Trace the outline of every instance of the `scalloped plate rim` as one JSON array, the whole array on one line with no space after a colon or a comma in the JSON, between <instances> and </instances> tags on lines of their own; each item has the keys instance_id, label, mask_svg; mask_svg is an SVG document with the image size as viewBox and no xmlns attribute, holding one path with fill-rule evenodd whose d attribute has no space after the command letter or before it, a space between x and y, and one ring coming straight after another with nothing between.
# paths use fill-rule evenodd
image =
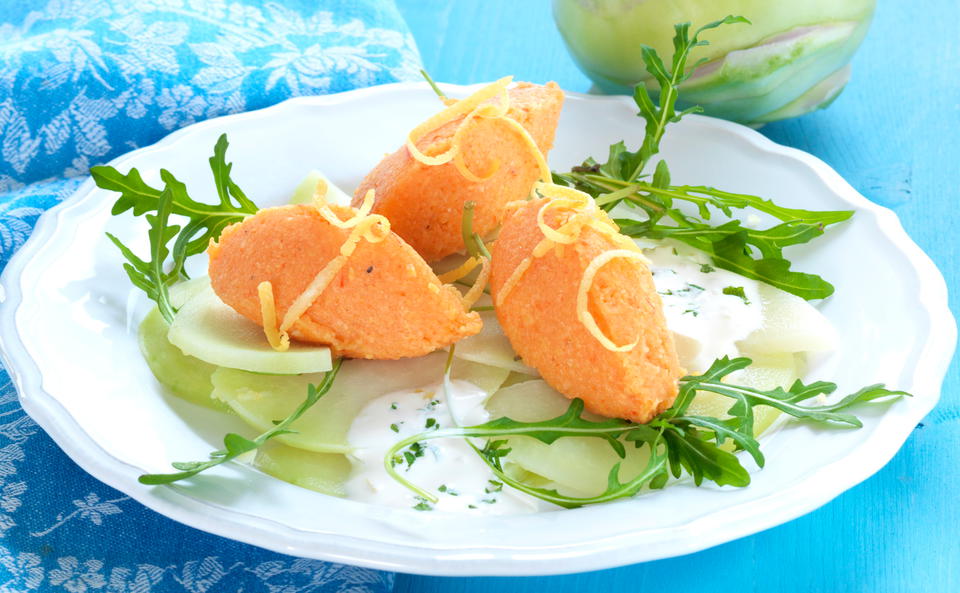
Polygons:
<instances>
[{"instance_id":1,"label":"scalloped plate rim","mask_svg":"<svg viewBox=\"0 0 960 593\"><path fill-rule=\"evenodd\" d=\"M145 488L135 480L140 470L117 460L98 446L60 404L40 388L40 372L21 341L15 325L15 314L22 301L19 280L25 264L42 249L46 239L60 229L71 208L83 206L95 186L89 178L68 198L42 215L29 239L11 259L0 278L0 355L19 393L24 410L88 473L167 517L199 529L283 553L383 569L431 575L546 575L595 570L695 552L779 525L818 508L875 473L899 450L914 427L935 405L956 344L956 323L948 307L946 283L933 262L907 235L895 213L863 197L823 161L805 152L777 144L748 127L704 116L689 116L689 120L715 127L750 142L757 151L783 155L810 169L837 197L857 209L874 213L878 228L910 261L920 280L919 300L931 322L931 330L918 361L915 386L936 395L915 409L911 423L903 422L885 436L879 449L861 445L842 458L794 481L759 521L717 529L708 513L682 525L687 536L654 553L643 553L644 547L630 548L629 542L643 535L622 533L569 546L538 549L503 546L465 547L443 550L422 545L397 545L378 542L376 538L295 529L266 518L245 514L194 497L176 488ZM424 83L396 83L323 96L293 98L264 109L207 120L179 129L155 144L125 154L108 163L116 167L140 155L169 147L199 130L277 115L299 106L332 105L367 96L384 95L405 90L430 88ZM567 92L568 100L630 103L629 97L589 95ZM803 484L835 479L844 485L827 492L801 492ZM443 84L441 88L460 93L480 87ZM793 495L790 504L783 504L784 493ZM769 496L747 504L770 503Z\"/></svg>"}]
</instances>

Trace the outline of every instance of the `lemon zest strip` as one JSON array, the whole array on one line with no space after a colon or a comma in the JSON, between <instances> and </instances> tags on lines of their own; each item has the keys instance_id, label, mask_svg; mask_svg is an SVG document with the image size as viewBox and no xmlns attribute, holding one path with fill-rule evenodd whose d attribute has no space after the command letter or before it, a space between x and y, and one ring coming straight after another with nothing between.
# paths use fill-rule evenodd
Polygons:
<instances>
[{"instance_id":1,"label":"lemon zest strip","mask_svg":"<svg viewBox=\"0 0 960 593\"><path fill-rule=\"evenodd\" d=\"M453 283L467 275L481 263L477 257L470 257L459 266L456 268L439 275L438 278L443 284Z\"/></svg>"},{"instance_id":2,"label":"lemon zest strip","mask_svg":"<svg viewBox=\"0 0 960 593\"><path fill-rule=\"evenodd\" d=\"M444 125L461 117L465 117L486 101L505 91L506 87L512 80L512 75L500 79L482 88L468 97L454 103L417 126L407 136L406 146L413 158L426 165L433 166L444 164L452 160L458 148L456 144L452 144L446 151L438 155L432 156L426 155L415 145L428 134Z\"/></svg>"},{"instance_id":3,"label":"lemon zest strip","mask_svg":"<svg viewBox=\"0 0 960 593\"><path fill-rule=\"evenodd\" d=\"M282 332L278 329L275 302L272 285L271 281L263 281L258 286L258 295L260 303L261 317L262 324L267 341L274 350L279 351L287 351L290 343L289 336L286 332Z\"/></svg>"},{"instance_id":4,"label":"lemon zest strip","mask_svg":"<svg viewBox=\"0 0 960 593\"><path fill-rule=\"evenodd\" d=\"M462 299L465 309L468 310L477 302L482 295L488 281L490 274L491 268L489 259L485 257L480 257L481 269L476 280L469 290L463 295Z\"/></svg>"},{"instance_id":5,"label":"lemon zest strip","mask_svg":"<svg viewBox=\"0 0 960 593\"><path fill-rule=\"evenodd\" d=\"M590 262L585 270L578 288L576 305L577 317L591 335L599 341L602 346L608 350L616 352L630 352L639 342L640 336L631 343L618 346L601 331L597 324L595 319L588 309L589 299L589 291L596 275L605 264L617 258L633 259L646 263L647 259L638 251L627 249L615 249L602 252Z\"/></svg>"}]
</instances>

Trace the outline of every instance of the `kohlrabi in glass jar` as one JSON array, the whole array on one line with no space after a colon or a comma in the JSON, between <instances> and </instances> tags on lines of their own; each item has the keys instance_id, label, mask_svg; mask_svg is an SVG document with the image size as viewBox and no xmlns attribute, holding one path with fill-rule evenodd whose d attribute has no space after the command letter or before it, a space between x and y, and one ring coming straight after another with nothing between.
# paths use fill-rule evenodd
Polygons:
<instances>
[{"instance_id":1,"label":"kohlrabi in glass jar","mask_svg":"<svg viewBox=\"0 0 960 593\"><path fill-rule=\"evenodd\" d=\"M653 46L666 60L672 53L672 24L691 21L695 27L731 14L743 15L753 23L728 26L703 36L711 42L692 51L689 65L705 60L680 87L681 103L701 105L707 114L754 125L800 115L828 105L840 93L850 76L850 59L866 34L875 6L874 0L553 0L554 15L561 34L578 65L604 93L630 93L634 84L642 82L655 89L641 57L641 45Z\"/></svg>"}]
</instances>

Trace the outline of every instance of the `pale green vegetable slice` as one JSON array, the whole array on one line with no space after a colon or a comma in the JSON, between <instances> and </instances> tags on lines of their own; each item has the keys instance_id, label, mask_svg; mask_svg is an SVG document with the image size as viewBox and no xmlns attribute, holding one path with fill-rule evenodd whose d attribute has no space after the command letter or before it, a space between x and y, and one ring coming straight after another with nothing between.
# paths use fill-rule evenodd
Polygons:
<instances>
[{"instance_id":1,"label":"pale green vegetable slice","mask_svg":"<svg viewBox=\"0 0 960 593\"><path fill-rule=\"evenodd\" d=\"M533 376L540 376L536 370L524 364L516 354L497 320L494 312L480 312L483 323L483 327L479 333L464 339L457 343L455 356L467 360Z\"/></svg>"},{"instance_id":2,"label":"pale green vegetable slice","mask_svg":"<svg viewBox=\"0 0 960 593\"><path fill-rule=\"evenodd\" d=\"M169 300L171 304L175 309L179 309L189 300L194 296L208 287L210 283L208 278L204 276L176 283L169 288Z\"/></svg>"},{"instance_id":3,"label":"pale green vegetable slice","mask_svg":"<svg viewBox=\"0 0 960 593\"><path fill-rule=\"evenodd\" d=\"M350 462L343 454L329 453L321 453L294 448L270 441L257 450L253 465L269 475L298 486L334 496L346 497L345 483L351 473L352 467Z\"/></svg>"},{"instance_id":4,"label":"pale green vegetable slice","mask_svg":"<svg viewBox=\"0 0 960 593\"><path fill-rule=\"evenodd\" d=\"M492 395L504 384L511 372L510 370L500 367L475 362L467 360L454 360L451 375L453 379L462 380L471 383L487 393Z\"/></svg>"},{"instance_id":5,"label":"pale green vegetable slice","mask_svg":"<svg viewBox=\"0 0 960 593\"><path fill-rule=\"evenodd\" d=\"M794 354L783 352L755 358L752 364L744 370L729 377L729 381L736 384L763 390L770 390L779 387L788 388L798 377L798 371ZM728 417L726 413L734 402L732 399L718 394L700 391L686 412L690 415L710 416L720 418ZM756 406L754 410L754 434L759 435L769 428L772 423L781 415L780 411L768 406Z\"/></svg>"},{"instance_id":6,"label":"pale green vegetable slice","mask_svg":"<svg viewBox=\"0 0 960 593\"><path fill-rule=\"evenodd\" d=\"M759 291L763 309L763 325L737 344L746 355L752 358L774 352L798 352L827 351L835 349L838 343L837 332L827 318L817 309L804 299L760 282Z\"/></svg>"},{"instance_id":7,"label":"pale green vegetable slice","mask_svg":"<svg viewBox=\"0 0 960 593\"><path fill-rule=\"evenodd\" d=\"M353 198L338 187L321 172L317 170L311 170L295 190L290 199L290 204L312 204L314 193L317 183L322 180L328 185L327 201L332 204L349 206Z\"/></svg>"},{"instance_id":8,"label":"pale green vegetable slice","mask_svg":"<svg viewBox=\"0 0 960 593\"><path fill-rule=\"evenodd\" d=\"M184 354L167 340L169 326L155 307L143 320L139 329L139 345L144 358L155 377L175 395L185 400L214 409L227 410L225 405L211 397L212 389L211 376L216 367L198 359Z\"/></svg>"},{"instance_id":9,"label":"pale green vegetable slice","mask_svg":"<svg viewBox=\"0 0 960 593\"><path fill-rule=\"evenodd\" d=\"M607 442L598 439L582 437L562 438L549 445L530 438L514 437L508 439L511 450L507 460L556 484L565 493L592 496L602 493L607 487L608 474L613 464L621 463L620 476L621 481L634 477L645 467L648 457L646 451L627 444L627 457L621 460ZM507 417L520 421L531 422L553 418L565 412L571 402L541 380L531 380L501 389L489 401L486 406L492 418ZM595 419L599 417L586 414Z\"/></svg>"},{"instance_id":10,"label":"pale green vegetable slice","mask_svg":"<svg viewBox=\"0 0 960 593\"><path fill-rule=\"evenodd\" d=\"M292 343L288 351L278 352L272 349L265 338L262 328L243 317L221 301L207 282L179 310L169 330L169 340L183 352L209 363L219 366L261 373L286 374L314 373L329 370L331 366L331 353L327 346Z\"/></svg>"},{"instance_id":11,"label":"pale green vegetable slice","mask_svg":"<svg viewBox=\"0 0 960 593\"><path fill-rule=\"evenodd\" d=\"M626 459L620 459L608 444L599 439L577 437L560 439L550 445L528 438L513 437L509 439L510 452L508 461L557 485L562 491L591 496L603 492L607 486L608 472L615 463L621 463L620 480L624 481L638 474L645 466L648 456L645 449L638 450L628 445ZM507 417L520 421L533 422L553 418L565 413L570 401L541 380L532 380L513 384L499 391L485 404L492 418ZM746 369L734 379L738 384L763 389L789 385L797 376L794 354L783 353L765 357ZM731 399L712 393L700 393L688 409L688 414L722 417L733 403ZM764 432L780 414L778 410L762 406L755 408L755 435ZM596 415L584 414L587 418L598 419Z\"/></svg>"},{"instance_id":12,"label":"pale green vegetable slice","mask_svg":"<svg viewBox=\"0 0 960 593\"><path fill-rule=\"evenodd\" d=\"M436 352L423 357L390 361L348 360L344 362L331 390L291 426L297 433L277 437L286 444L311 451L345 453L350 451L347 434L355 417L369 401L391 392L416 388L437 388L443 375L447 353ZM273 421L285 417L304 400L308 384L320 383L323 374L283 375L264 375L222 368L213 374L214 397L225 402L246 422L256 430L265 431L273 426ZM458 360L453 367L452 378L469 381L492 393L506 379L508 371Z\"/></svg>"}]
</instances>

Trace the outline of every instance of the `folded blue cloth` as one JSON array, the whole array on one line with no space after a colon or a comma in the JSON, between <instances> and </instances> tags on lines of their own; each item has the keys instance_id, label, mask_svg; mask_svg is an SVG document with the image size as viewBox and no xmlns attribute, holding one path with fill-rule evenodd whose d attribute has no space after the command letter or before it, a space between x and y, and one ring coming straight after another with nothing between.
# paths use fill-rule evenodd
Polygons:
<instances>
[{"instance_id":1,"label":"folded blue cloth","mask_svg":"<svg viewBox=\"0 0 960 593\"><path fill-rule=\"evenodd\" d=\"M85 177L89 167L158 140L174 129L211 117L264 107L295 95L331 93L352 88L415 78L420 62L416 47L392 0L308 0L277 2L242 0L51 0L47 3L13 0L0 7L0 267L26 239L41 213L72 193ZM85 474L23 413L7 374L0 372L0 592L48 591L130 593L185 591L196 593L255 591L283 593L340 591L377 592L392 589L391 574L280 555L194 530L160 516Z\"/></svg>"}]
</instances>

